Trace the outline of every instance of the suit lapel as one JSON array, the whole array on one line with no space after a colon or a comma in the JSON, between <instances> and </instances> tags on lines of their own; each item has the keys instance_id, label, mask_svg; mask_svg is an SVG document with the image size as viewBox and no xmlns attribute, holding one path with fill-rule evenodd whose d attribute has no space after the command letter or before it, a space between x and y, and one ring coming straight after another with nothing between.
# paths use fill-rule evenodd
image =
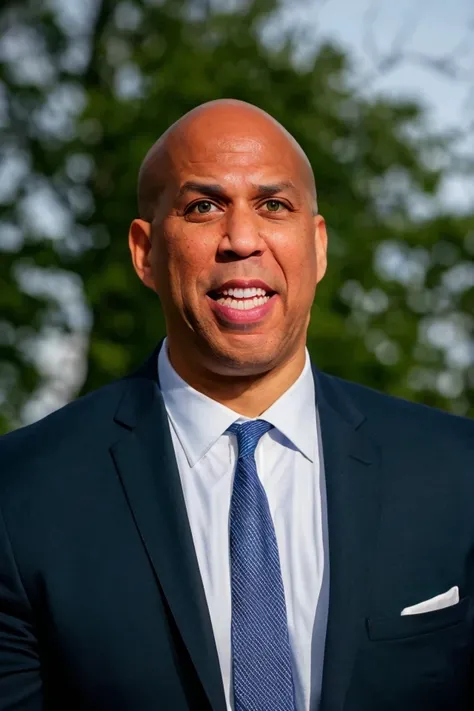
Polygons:
<instances>
[{"instance_id":1,"label":"suit lapel","mask_svg":"<svg viewBox=\"0 0 474 711\"><path fill-rule=\"evenodd\" d=\"M159 584L166 598L171 613L210 702L213 711L225 711L225 700L217 653L204 591L195 553L166 413L157 381L156 363L158 349L140 370L129 378L129 384L114 419L128 430L111 450L132 514Z\"/></svg>"},{"instance_id":2,"label":"suit lapel","mask_svg":"<svg viewBox=\"0 0 474 711\"><path fill-rule=\"evenodd\" d=\"M364 416L355 409L339 382L335 379L315 371L315 379L323 448L328 517L329 569L329 607L323 673L322 695L320 711L342 711L350 680L357 650L364 630L369 591L370 569L379 515L379 497L380 475L378 461L378 451L365 434Z\"/></svg>"}]
</instances>

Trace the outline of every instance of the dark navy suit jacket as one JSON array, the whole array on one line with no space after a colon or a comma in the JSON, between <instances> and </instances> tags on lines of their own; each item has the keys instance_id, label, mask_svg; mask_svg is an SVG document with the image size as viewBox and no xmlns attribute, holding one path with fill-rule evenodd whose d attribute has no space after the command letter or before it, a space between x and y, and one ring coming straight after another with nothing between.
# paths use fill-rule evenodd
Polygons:
<instances>
[{"instance_id":1,"label":"dark navy suit jacket","mask_svg":"<svg viewBox=\"0 0 474 711\"><path fill-rule=\"evenodd\" d=\"M78 400L41 421L0 438L0 711L226 711L216 649L188 521L164 405L157 382L156 351L139 371ZM330 572L330 595L323 678L321 711L474 711L473 623L474 593L474 422L390 397L314 370L326 475ZM401 610L458 585L461 601L455 606L417 616L400 616Z\"/></svg>"}]
</instances>

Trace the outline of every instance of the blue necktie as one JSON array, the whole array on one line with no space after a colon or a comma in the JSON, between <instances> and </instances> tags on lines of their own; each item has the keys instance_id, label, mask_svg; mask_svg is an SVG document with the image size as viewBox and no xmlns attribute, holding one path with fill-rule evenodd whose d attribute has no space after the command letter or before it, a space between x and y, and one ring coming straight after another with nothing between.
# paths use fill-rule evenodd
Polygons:
<instances>
[{"instance_id":1,"label":"blue necktie","mask_svg":"<svg viewBox=\"0 0 474 711\"><path fill-rule=\"evenodd\" d=\"M263 419L233 425L227 430L237 436L239 452L230 507L230 543L232 610L231 634L232 638L233 677L235 711L295 711L294 692L285 599L276 536L266 494L258 476L254 455L259 439L273 427Z\"/></svg>"}]
</instances>

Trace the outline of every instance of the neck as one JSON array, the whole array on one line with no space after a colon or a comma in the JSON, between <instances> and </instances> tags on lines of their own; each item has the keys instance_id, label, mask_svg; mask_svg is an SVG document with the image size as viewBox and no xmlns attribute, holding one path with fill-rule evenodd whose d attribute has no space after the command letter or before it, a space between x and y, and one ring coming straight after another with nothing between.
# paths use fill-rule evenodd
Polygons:
<instances>
[{"instance_id":1,"label":"neck","mask_svg":"<svg viewBox=\"0 0 474 711\"><path fill-rule=\"evenodd\" d=\"M297 350L291 357L265 372L247 376L223 375L207 368L197 366L195 362L190 364L191 359L182 357L180 349L174 349L168 338L168 354L171 364L180 377L193 388L241 415L252 418L258 417L264 412L285 392L289 389L298 378L303 370L305 364L306 354L304 345Z\"/></svg>"}]
</instances>

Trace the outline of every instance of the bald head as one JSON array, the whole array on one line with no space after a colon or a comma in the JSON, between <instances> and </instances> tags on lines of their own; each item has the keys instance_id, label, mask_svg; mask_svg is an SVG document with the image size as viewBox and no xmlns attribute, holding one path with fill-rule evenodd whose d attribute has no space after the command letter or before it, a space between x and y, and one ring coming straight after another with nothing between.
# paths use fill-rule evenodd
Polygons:
<instances>
[{"instance_id":1,"label":"bald head","mask_svg":"<svg viewBox=\"0 0 474 711\"><path fill-rule=\"evenodd\" d=\"M314 215L317 211L316 189L313 172L308 159L302 148L288 131L270 115L253 105L237 100L226 99L208 102L197 107L186 114L173 124L155 143L148 152L140 168L138 182L138 206L141 219L152 222L158 200L177 164L186 155L190 157L196 145L205 146L207 141L219 144L222 150L235 151L236 141L241 146L257 152L259 146L265 145L267 151L273 152L276 158L283 155L290 156L303 182L311 197Z\"/></svg>"}]
</instances>

